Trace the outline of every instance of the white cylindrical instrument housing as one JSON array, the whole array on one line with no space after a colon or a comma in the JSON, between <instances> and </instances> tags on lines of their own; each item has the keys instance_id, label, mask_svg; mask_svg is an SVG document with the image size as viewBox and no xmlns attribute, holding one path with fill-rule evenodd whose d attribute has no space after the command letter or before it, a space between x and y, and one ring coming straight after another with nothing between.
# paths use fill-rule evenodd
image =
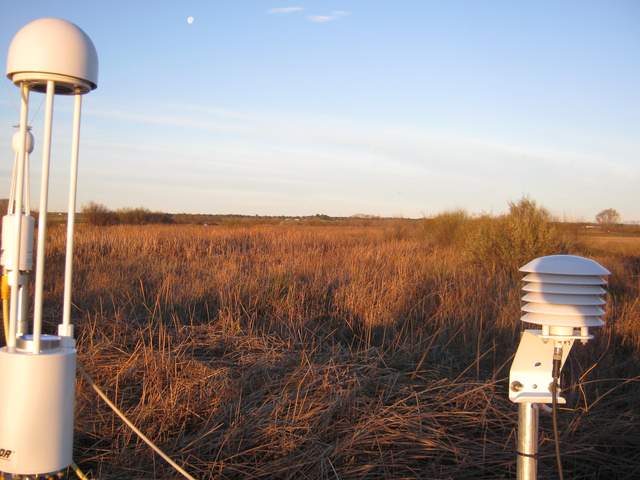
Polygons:
<instances>
[{"instance_id":1,"label":"white cylindrical instrument housing","mask_svg":"<svg viewBox=\"0 0 640 480\"><path fill-rule=\"evenodd\" d=\"M33 262L33 246L35 222L33 217L22 214L21 240L19 268L20 271L31 271ZM2 240L0 258L0 263L6 270L14 270L13 259L14 242L15 214L8 214L3 217L2 224Z\"/></svg>"},{"instance_id":2,"label":"white cylindrical instrument housing","mask_svg":"<svg viewBox=\"0 0 640 480\"><path fill-rule=\"evenodd\" d=\"M66 348L59 346L43 348L38 356L31 354L30 347L26 345L21 349L19 343L16 352L8 353L5 347L0 352L0 370L4 387L0 395L0 471L17 475L43 475L58 472L68 467L72 462L76 353L75 348ZM42 336L43 345L50 342L59 345L61 339L51 336Z\"/></svg>"}]
</instances>

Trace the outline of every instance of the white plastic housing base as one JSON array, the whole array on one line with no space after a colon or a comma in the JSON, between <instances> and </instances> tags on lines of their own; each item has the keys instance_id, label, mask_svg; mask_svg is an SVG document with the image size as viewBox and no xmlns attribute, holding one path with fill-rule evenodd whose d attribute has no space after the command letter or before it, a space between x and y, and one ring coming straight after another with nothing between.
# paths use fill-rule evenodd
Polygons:
<instances>
[{"instance_id":1,"label":"white plastic housing base","mask_svg":"<svg viewBox=\"0 0 640 480\"><path fill-rule=\"evenodd\" d=\"M509 399L516 403L552 403L553 398L550 389L553 379L552 374L554 347L559 338L543 338L541 330L526 330L523 334L510 371L509 384ZM564 339L560 340L563 346L562 351L562 360L561 365L563 366L573 345L574 339L570 338ZM565 399L558 393L557 398L558 403L562 404L566 403Z\"/></svg>"},{"instance_id":2,"label":"white plastic housing base","mask_svg":"<svg viewBox=\"0 0 640 480\"><path fill-rule=\"evenodd\" d=\"M4 347L0 352L0 375L3 387L0 393L0 472L24 475L41 475L60 471L72 464L76 349L58 348L35 355L17 350L13 353L8 353Z\"/></svg>"},{"instance_id":3,"label":"white plastic housing base","mask_svg":"<svg viewBox=\"0 0 640 480\"><path fill-rule=\"evenodd\" d=\"M22 217L19 271L32 271L33 256L34 230L35 223L34 218L23 214ZM13 259L15 218L14 214L8 214L3 217L2 222L2 238L0 260L0 264L8 270L14 270Z\"/></svg>"}]
</instances>

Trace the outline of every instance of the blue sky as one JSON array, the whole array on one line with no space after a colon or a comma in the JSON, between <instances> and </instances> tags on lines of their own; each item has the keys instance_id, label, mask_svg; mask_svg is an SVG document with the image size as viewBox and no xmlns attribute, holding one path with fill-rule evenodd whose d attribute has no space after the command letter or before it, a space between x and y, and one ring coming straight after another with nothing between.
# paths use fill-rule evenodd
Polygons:
<instances>
[{"instance_id":1,"label":"blue sky","mask_svg":"<svg viewBox=\"0 0 640 480\"><path fill-rule=\"evenodd\" d=\"M402 0L251 0L123 2L36 1L12 3L2 0L0 7L0 62L4 66L11 37L22 25L37 17L52 16L70 19L91 35L100 56L99 87L84 99L80 166L79 205L94 200L115 207L140 205L159 210L214 213L351 215L357 213L420 217L453 208L500 213L510 201L527 194L561 217L591 219L602 208L615 207L626 220L640 220L640 1L504 2ZM52 171L51 208L64 210L67 186L71 115L71 99L57 96ZM11 155L9 140L18 117L18 91L7 79L0 82L0 160L0 195L6 196ZM36 144L33 189L35 195L40 163L39 136L42 129L42 94L33 94L31 108Z\"/></svg>"}]
</instances>

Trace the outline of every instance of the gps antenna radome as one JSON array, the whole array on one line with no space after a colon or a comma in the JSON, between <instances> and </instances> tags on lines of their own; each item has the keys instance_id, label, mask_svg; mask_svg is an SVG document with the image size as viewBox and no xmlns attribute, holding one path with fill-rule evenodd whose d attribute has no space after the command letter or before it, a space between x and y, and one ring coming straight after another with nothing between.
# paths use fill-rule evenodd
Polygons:
<instances>
[{"instance_id":1,"label":"gps antenna radome","mask_svg":"<svg viewBox=\"0 0 640 480\"><path fill-rule=\"evenodd\" d=\"M9 315L5 347L0 350L0 372L3 393L0 397L0 471L12 475L34 476L54 474L72 465L74 403L76 352L71 314L73 239L75 218L81 108L82 96L97 87L98 57L91 39L77 26L65 20L53 18L43 18L31 22L18 31L10 45L7 60L7 77L19 88L21 101L19 130L13 144L16 149L12 201L3 223L2 253L2 263L9 277L10 295ZM42 333L42 313L50 157L54 95L74 95L70 177L68 201L63 313L56 336ZM23 277L30 270L33 235L33 219L29 216L28 167L27 159L33 143L27 124L30 92L45 93L46 102L42 146L42 162L32 330L28 332L26 318L28 312Z\"/></svg>"}]
</instances>

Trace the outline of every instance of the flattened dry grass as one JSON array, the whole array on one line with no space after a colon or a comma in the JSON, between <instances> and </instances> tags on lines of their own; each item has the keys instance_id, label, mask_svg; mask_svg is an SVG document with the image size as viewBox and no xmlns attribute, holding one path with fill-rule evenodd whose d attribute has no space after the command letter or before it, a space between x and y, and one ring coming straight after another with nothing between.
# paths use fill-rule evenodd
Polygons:
<instances>
[{"instance_id":1,"label":"flattened dry grass","mask_svg":"<svg viewBox=\"0 0 640 480\"><path fill-rule=\"evenodd\" d=\"M381 226L360 227L258 226L254 227L136 226L80 227L76 237L75 315L80 361L100 385L144 432L199 478L258 478L325 479L368 478L491 479L515 477L515 407L507 401L507 371L521 331L518 276L506 268L485 268L466 254L460 241L450 245L414 224L402 228ZM597 259L613 271L608 323L586 347L576 346L564 375L569 401L560 416L566 477L575 479L636 478L640 475L639 347L638 257L602 252ZM79 379L75 453L77 462L97 478L177 478L174 473L147 449ZM46 320L50 329L59 321L65 229L50 228L48 273L58 280L46 285ZM540 478L555 478L549 418L542 416Z\"/></svg>"}]
</instances>

